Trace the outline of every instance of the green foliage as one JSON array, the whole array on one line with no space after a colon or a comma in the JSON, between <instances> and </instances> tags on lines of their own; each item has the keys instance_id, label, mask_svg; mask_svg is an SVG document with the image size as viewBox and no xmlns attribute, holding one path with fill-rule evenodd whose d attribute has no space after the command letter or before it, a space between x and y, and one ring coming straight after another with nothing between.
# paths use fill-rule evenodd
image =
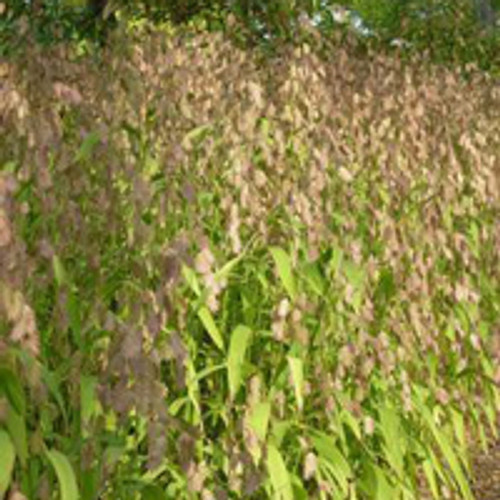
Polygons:
<instances>
[{"instance_id":1,"label":"green foliage","mask_svg":"<svg viewBox=\"0 0 500 500\"><path fill-rule=\"evenodd\" d=\"M386 36L396 36L399 30L404 17L408 2L397 0L354 0L351 5L355 10L368 25Z\"/></svg>"},{"instance_id":2,"label":"green foliage","mask_svg":"<svg viewBox=\"0 0 500 500\"><path fill-rule=\"evenodd\" d=\"M0 470L0 496L3 497L10 485L12 472L14 467L16 456L15 448L8 433L2 429L0 429L0 462L3 466Z\"/></svg>"},{"instance_id":3,"label":"green foliage","mask_svg":"<svg viewBox=\"0 0 500 500\"><path fill-rule=\"evenodd\" d=\"M243 325L238 325L232 333L227 362L228 366L228 378L230 398L233 400L237 394L242 381L242 374L245 360L245 356L251 336L251 330Z\"/></svg>"},{"instance_id":4,"label":"green foliage","mask_svg":"<svg viewBox=\"0 0 500 500\"><path fill-rule=\"evenodd\" d=\"M296 289L295 280L293 274L291 260L287 253L282 249L278 247L271 247L270 250L276 266L278 274L282 282L285 289L292 300L296 299Z\"/></svg>"},{"instance_id":5,"label":"green foliage","mask_svg":"<svg viewBox=\"0 0 500 500\"><path fill-rule=\"evenodd\" d=\"M270 496L279 500L293 500L294 496L289 473L288 472L284 461L278 449L273 445L269 445L267 452L267 466L272 487L272 493Z\"/></svg>"},{"instance_id":6,"label":"green foliage","mask_svg":"<svg viewBox=\"0 0 500 500\"><path fill-rule=\"evenodd\" d=\"M470 437L487 441L500 407L493 337L499 314L495 164L500 138L492 81L479 73L464 76L426 60L376 59L351 46L305 44L294 50L282 46L281 61L256 59L250 51L242 53L224 39L182 31L173 41L161 30L150 36L137 26L97 61L85 56L73 59L63 52L19 54L1 69L6 80L5 121L7 134L0 138L0 243L7 266L0 268L0 457L0 494L14 484L30 499L49 489L65 500L191 498L225 494L231 498L417 499L422 478L437 500L445 488L471 500ZM368 10L385 26L391 9L376 11L374 2ZM269 8L248 5L265 15L280 17Z\"/></svg>"},{"instance_id":7,"label":"green foliage","mask_svg":"<svg viewBox=\"0 0 500 500\"><path fill-rule=\"evenodd\" d=\"M72 467L69 461L65 455L58 451L53 449L46 452L47 456L55 471L56 472L60 487L61 500L77 500L80 498L74 472Z\"/></svg>"},{"instance_id":8,"label":"green foliage","mask_svg":"<svg viewBox=\"0 0 500 500\"><path fill-rule=\"evenodd\" d=\"M3 50L13 50L20 43L19 33L32 36L41 44L52 44L61 40L93 40L103 45L118 21L125 27L136 26L144 21L158 24L171 23L176 26L188 25L207 30L229 33L244 46L257 46L266 50L275 48L285 43L300 43L299 26L301 16L321 19L320 28L323 36L330 37L343 28L330 20L332 7L340 5L329 1L309 0L283 0L268 2L249 0L237 0L229 3L221 0L157 1L141 0L125 1L43 0L41 11L30 8L21 2L17 6L7 8L7 14L0 24L0 35L7 39ZM454 64L476 63L483 69L499 69L499 30L494 28L485 33L479 19L474 0L449 1L445 0L346 0L340 4L353 10L367 27L372 29L380 50L386 50L394 40L403 40L413 52L427 51L436 61ZM498 13L498 6L492 1L494 12ZM370 36L365 42L373 43ZM367 36L358 34L361 40Z\"/></svg>"}]
</instances>

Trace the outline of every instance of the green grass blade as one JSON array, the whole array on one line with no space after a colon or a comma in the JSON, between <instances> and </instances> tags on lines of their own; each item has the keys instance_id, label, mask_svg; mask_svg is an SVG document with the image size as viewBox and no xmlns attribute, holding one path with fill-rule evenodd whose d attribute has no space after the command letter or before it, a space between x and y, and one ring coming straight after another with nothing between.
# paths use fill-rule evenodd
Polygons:
<instances>
[{"instance_id":1,"label":"green grass blade","mask_svg":"<svg viewBox=\"0 0 500 500\"><path fill-rule=\"evenodd\" d=\"M23 467L26 467L29 456L26 422L23 416L19 415L11 406L7 409L6 425L16 450L17 455Z\"/></svg>"},{"instance_id":2,"label":"green grass blade","mask_svg":"<svg viewBox=\"0 0 500 500\"><path fill-rule=\"evenodd\" d=\"M68 278L67 273L62 263L62 261L58 255L54 255L52 260L54 276L56 281L56 284L60 287L68 283Z\"/></svg>"},{"instance_id":3,"label":"green grass blade","mask_svg":"<svg viewBox=\"0 0 500 500\"><path fill-rule=\"evenodd\" d=\"M75 162L83 161L89 159L96 147L100 141L100 134L96 131L92 131L85 137L75 157Z\"/></svg>"},{"instance_id":4,"label":"green grass blade","mask_svg":"<svg viewBox=\"0 0 500 500\"><path fill-rule=\"evenodd\" d=\"M80 394L81 416L82 425L86 425L93 416L98 412L99 406L98 400L96 396L97 378L92 376L80 375Z\"/></svg>"},{"instance_id":5,"label":"green grass blade","mask_svg":"<svg viewBox=\"0 0 500 500\"><path fill-rule=\"evenodd\" d=\"M13 409L20 415L24 415L26 411L26 399L23 387L18 377L14 372L7 368L0 368L0 391L5 394Z\"/></svg>"},{"instance_id":6,"label":"green grass blade","mask_svg":"<svg viewBox=\"0 0 500 500\"><path fill-rule=\"evenodd\" d=\"M292 265L290 256L280 247L271 247L270 251L274 261L281 281L285 289L292 300L296 298L296 285L292 270Z\"/></svg>"},{"instance_id":7,"label":"green grass blade","mask_svg":"<svg viewBox=\"0 0 500 500\"><path fill-rule=\"evenodd\" d=\"M241 383L241 373L249 340L251 336L251 330L247 327L243 325L238 325L232 333L230 342L228 360L227 364L228 370L228 378L230 397L233 401L238 391Z\"/></svg>"},{"instance_id":8,"label":"green grass blade","mask_svg":"<svg viewBox=\"0 0 500 500\"><path fill-rule=\"evenodd\" d=\"M434 499L439 500L440 494L437 481L436 479L435 468L433 465L432 459L426 459L422 465L423 471L427 481L429 487Z\"/></svg>"},{"instance_id":9,"label":"green grass blade","mask_svg":"<svg viewBox=\"0 0 500 500\"><path fill-rule=\"evenodd\" d=\"M0 498L3 498L9 486L15 461L16 455L15 449L9 434L4 430L0 428Z\"/></svg>"},{"instance_id":10,"label":"green grass blade","mask_svg":"<svg viewBox=\"0 0 500 500\"><path fill-rule=\"evenodd\" d=\"M249 419L249 423L253 430L256 434L260 441L265 441L267 433L268 428L271 409L271 404L267 401L263 401L257 403L253 409Z\"/></svg>"},{"instance_id":11,"label":"green grass blade","mask_svg":"<svg viewBox=\"0 0 500 500\"><path fill-rule=\"evenodd\" d=\"M329 489L328 493L329 497L333 500L344 500L346 497L347 491L342 492L341 488L338 485L338 480L337 480L333 466L327 461L320 457L318 461L318 469L316 473L318 480L325 481L328 483Z\"/></svg>"},{"instance_id":12,"label":"green grass blade","mask_svg":"<svg viewBox=\"0 0 500 500\"><path fill-rule=\"evenodd\" d=\"M191 290L195 293L197 297L201 297L201 290L199 282L195 272L192 269L185 265L183 265L181 271L184 278Z\"/></svg>"},{"instance_id":13,"label":"green grass blade","mask_svg":"<svg viewBox=\"0 0 500 500\"><path fill-rule=\"evenodd\" d=\"M424 421L431 433L440 450L447 462L464 500L475 500L471 490L466 476L462 468L459 460L445 434L439 430L430 411L425 405L422 399L421 391L415 388L415 395L414 400L415 406L419 411Z\"/></svg>"},{"instance_id":14,"label":"green grass blade","mask_svg":"<svg viewBox=\"0 0 500 500\"><path fill-rule=\"evenodd\" d=\"M384 448L386 452L385 455L387 460L396 473L399 479L403 479L404 475L404 450L403 446L404 440L404 435L402 435L402 429L396 409L391 406L384 406L379 409L379 424L385 443Z\"/></svg>"},{"instance_id":15,"label":"green grass blade","mask_svg":"<svg viewBox=\"0 0 500 500\"><path fill-rule=\"evenodd\" d=\"M333 437L318 431L314 431L311 437L312 443L318 455L330 465L331 470L344 495L348 490L348 481L352 476L352 472L349 464L342 453L339 449Z\"/></svg>"},{"instance_id":16,"label":"green grass blade","mask_svg":"<svg viewBox=\"0 0 500 500\"><path fill-rule=\"evenodd\" d=\"M209 309L205 307L201 307L198 312L198 315L203 325L213 341L218 348L223 351L224 349L224 344L222 336Z\"/></svg>"},{"instance_id":17,"label":"green grass blade","mask_svg":"<svg viewBox=\"0 0 500 500\"><path fill-rule=\"evenodd\" d=\"M59 451L53 449L46 452L49 460L54 468L59 482L61 495L61 500L77 500L80 498L75 475L72 467L67 457Z\"/></svg>"},{"instance_id":18,"label":"green grass blade","mask_svg":"<svg viewBox=\"0 0 500 500\"><path fill-rule=\"evenodd\" d=\"M279 450L273 445L269 445L267 452L267 467L273 491L273 498L277 500L293 500L294 498L291 480L285 463Z\"/></svg>"},{"instance_id":19,"label":"green grass blade","mask_svg":"<svg viewBox=\"0 0 500 500\"><path fill-rule=\"evenodd\" d=\"M364 466L364 472L362 480L360 483L361 490L366 494L368 498L375 500L397 499L401 498L397 488L391 485L384 470L372 462L367 460Z\"/></svg>"}]
</instances>

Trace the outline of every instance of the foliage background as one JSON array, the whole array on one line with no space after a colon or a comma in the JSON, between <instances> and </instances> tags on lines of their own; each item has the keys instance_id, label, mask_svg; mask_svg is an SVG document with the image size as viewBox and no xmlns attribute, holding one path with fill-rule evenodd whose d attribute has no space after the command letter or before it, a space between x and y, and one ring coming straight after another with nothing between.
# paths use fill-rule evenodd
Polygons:
<instances>
[{"instance_id":1,"label":"foliage background","mask_svg":"<svg viewBox=\"0 0 500 500\"><path fill-rule=\"evenodd\" d=\"M10 498L253 498L419 498L423 490L435 497L472 498L470 446L497 434L500 297L498 255L500 99L491 37L475 45L477 53L445 37L431 50L429 35L422 36L429 53L391 47L388 38L362 38L347 26L334 31L293 23L269 39L234 13L214 34L207 29L208 18L200 12L187 27L159 21L156 28L139 13L116 11L116 30L77 33L76 11L53 4L57 25L50 24L51 9L33 19L9 10L2 33L10 46L1 68L0 119L0 260L0 430L2 470L0 492ZM273 27L280 10L260 13ZM467 62L490 66L490 74ZM370 11L381 19L392 11Z\"/></svg>"}]
</instances>

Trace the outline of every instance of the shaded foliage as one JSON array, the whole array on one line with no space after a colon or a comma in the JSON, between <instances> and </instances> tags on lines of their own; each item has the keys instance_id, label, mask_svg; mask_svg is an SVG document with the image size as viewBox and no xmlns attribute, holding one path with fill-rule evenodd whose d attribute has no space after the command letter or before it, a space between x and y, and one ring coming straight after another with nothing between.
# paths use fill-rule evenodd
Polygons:
<instances>
[{"instance_id":1,"label":"shaded foliage","mask_svg":"<svg viewBox=\"0 0 500 500\"><path fill-rule=\"evenodd\" d=\"M242 46L272 48L285 43L300 43L297 36L300 24L307 20L318 19L322 36L330 37L344 28L333 20L332 11L338 8L338 4L325 0L279 0L268 2L253 0L136 0L132 1L110 0L38 0L30 5L20 2L6 4L8 16L0 26L0 32L9 33L10 43L4 44L5 50L17 41L19 28L13 25L21 15L29 20L30 33L35 32L37 40L48 43L62 39L97 39L102 45L117 23L117 12L125 25L141 20L160 24L168 22L177 25L196 24L210 31L231 31L227 19L234 19L239 29L237 36ZM500 30L492 24L497 17L498 5L488 0L407 0L403 1L385 0L344 0L342 5L351 9L373 33L370 37L357 34L361 38L368 38L362 43L379 44L379 50L385 50L396 40L412 51L426 51L436 61L454 64L476 63L483 69L499 69ZM488 16L487 25L482 21ZM103 19L105 10L108 15Z\"/></svg>"}]
</instances>

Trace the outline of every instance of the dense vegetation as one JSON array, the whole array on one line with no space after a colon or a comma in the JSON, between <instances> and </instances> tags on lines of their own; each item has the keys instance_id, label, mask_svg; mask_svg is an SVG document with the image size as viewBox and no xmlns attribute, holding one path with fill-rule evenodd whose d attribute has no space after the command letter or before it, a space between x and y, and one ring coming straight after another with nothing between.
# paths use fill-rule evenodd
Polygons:
<instances>
[{"instance_id":1,"label":"dense vegetation","mask_svg":"<svg viewBox=\"0 0 500 500\"><path fill-rule=\"evenodd\" d=\"M324 36L329 37L353 23L339 22L338 13L343 11L355 25L363 24L363 29L357 31L366 42L376 45L379 52L395 42L411 53L426 51L430 58L441 63L456 64L474 63L486 70L498 69L500 65L500 26L498 18L500 0L344 0L340 3L329 0L275 0L268 2L256 0L10 0L2 4L8 13L0 22L0 41L3 37L6 43L0 44L0 52L19 45L19 33L28 31L39 43L50 44L60 40L98 40L102 46L111 31L121 24L116 19L122 19L121 27L146 20L157 25L167 22L178 26L192 23L210 31L230 33L244 47L271 48L284 42L296 44L299 31L305 20L313 21ZM238 30L228 29L228 15L236 21Z\"/></svg>"},{"instance_id":2,"label":"dense vegetation","mask_svg":"<svg viewBox=\"0 0 500 500\"><path fill-rule=\"evenodd\" d=\"M500 94L495 32L469 43L480 31L466 15L463 24L428 24L425 36L414 27L406 33L414 48L390 47L403 13L382 8L384 2L356 2L379 33L374 40L357 37L352 29L299 22L299 10L289 9L287 30L263 33L238 11L192 10L188 27L142 1L114 11L113 26L94 19L86 9L65 11L61 2L46 2L42 13L23 8L9 10L2 26L5 59L0 65L0 467L0 499L184 499L263 498L284 499L474 499L470 449L496 436L500 401L500 228ZM277 14L264 10L261 15L273 28ZM57 16L58 36L49 16Z\"/></svg>"}]
</instances>

